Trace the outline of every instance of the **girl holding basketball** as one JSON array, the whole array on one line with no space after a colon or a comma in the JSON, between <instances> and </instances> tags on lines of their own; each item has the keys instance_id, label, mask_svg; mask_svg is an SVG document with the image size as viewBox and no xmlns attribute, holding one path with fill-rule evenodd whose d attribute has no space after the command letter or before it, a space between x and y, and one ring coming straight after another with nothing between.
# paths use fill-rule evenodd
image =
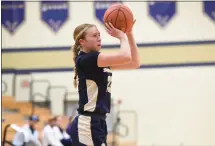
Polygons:
<instances>
[{"instance_id":1,"label":"girl holding basketball","mask_svg":"<svg viewBox=\"0 0 215 146\"><path fill-rule=\"evenodd\" d=\"M111 69L137 69L140 65L139 58L136 45L132 31L132 26L130 30L125 33L122 31L114 27L111 23L107 23L105 26L107 32L113 37L117 38L120 42L120 51L110 54L100 53L99 51L101 48L101 42L100 33L95 25L91 24L83 24L78 26L75 30L73 35L75 42L73 48L75 67L75 72L74 83L75 87L78 86L79 98L79 106L78 111L79 115L75 118L71 124L67 129L67 131L70 135L72 139L74 146L107 146L106 140L107 138L106 113L110 113L111 95L111 75L112 77Z\"/></svg>"}]
</instances>

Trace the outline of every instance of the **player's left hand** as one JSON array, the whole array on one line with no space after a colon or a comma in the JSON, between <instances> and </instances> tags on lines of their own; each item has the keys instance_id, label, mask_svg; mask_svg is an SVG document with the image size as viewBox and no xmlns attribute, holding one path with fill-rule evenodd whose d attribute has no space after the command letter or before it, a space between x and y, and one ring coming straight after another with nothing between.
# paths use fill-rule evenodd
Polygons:
<instances>
[{"instance_id":1,"label":"player's left hand","mask_svg":"<svg viewBox=\"0 0 215 146\"><path fill-rule=\"evenodd\" d=\"M135 19L130 30L126 32L126 35L128 35L132 33L133 27L136 22L136 19Z\"/></svg>"}]
</instances>

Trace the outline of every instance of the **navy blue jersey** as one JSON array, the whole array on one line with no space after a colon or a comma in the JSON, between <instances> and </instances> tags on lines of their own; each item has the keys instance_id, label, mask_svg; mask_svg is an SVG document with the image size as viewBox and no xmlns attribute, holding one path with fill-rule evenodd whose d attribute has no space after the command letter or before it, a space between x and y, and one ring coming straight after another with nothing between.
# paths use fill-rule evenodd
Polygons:
<instances>
[{"instance_id":1,"label":"navy blue jersey","mask_svg":"<svg viewBox=\"0 0 215 146\"><path fill-rule=\"evenodd\" d=\"M98 56L100 52L94 52L86 53L82 51L81 51L77 57L76 62L76 67L78 74L78 82L79 102L79 107L78 109L79 113L92 113L105 114L110 112L111 98L111 79L112 75L111 71L109 67L98 67L97 62Z\"/></svg>"}]
</instances>

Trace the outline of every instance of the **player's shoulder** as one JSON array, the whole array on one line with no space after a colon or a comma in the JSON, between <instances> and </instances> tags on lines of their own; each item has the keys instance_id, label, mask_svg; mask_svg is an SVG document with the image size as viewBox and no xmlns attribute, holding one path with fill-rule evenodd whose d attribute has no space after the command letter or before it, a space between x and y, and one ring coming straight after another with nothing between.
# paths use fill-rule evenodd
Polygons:
<instances>
[{"instance_id":1,"label":"player's shoulder","mask_svg":"<svg viewBox=\"0 0 215 146\"><path fill-rule=\"evenodd\" d=\"M96 67L97 67L97 63L98 55L101 53L99 52L92 52L86 53L82 51L81 51L77 57L76 60L76 65L79 65L87 67L87 66Z\"/></svg>"},{"instance_id":2,"label":"player's shoulder","mask_svg":"<svg viewBox=\"0 0 215 146\"><path fill-rule=\"evenodd\" d=\"M100 52L92 52L86 53L82 51L81 50L78 56L77 55L76 61L81 59L85 59L90 58L96 56L100 54Z\"/></svg>"},{"instance_id":3,"label":"player's shoulder","mask_svg":"<svg viewBox=\"0 0 215 146\"><path fill-rule=\"evenodd\" d=\"M88 57L92 57L100 54L101 53L97 51L93 52L86 53L82 51L79 53L80 58L81 57L84 58Z\"/></svg>"}]
</instances>

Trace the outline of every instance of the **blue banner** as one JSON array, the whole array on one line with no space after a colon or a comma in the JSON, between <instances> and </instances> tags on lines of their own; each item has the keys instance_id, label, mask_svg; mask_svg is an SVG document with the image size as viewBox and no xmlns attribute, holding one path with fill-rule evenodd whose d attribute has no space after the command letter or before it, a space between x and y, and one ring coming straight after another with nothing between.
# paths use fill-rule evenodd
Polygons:
<instances>
[{"instance_id":1,"label":"blue banner","mask_svg":"<svg viewBox=\"0 0 215 146\"><path fill-rule=\"evenodd\" d=\"M204 11L215 23L215 1L205 1L203 2L204 4Z\"/></svg>"},{"instance_id":2,"label":"blue banner","mask_svg":"<svg viewBox=\"0 0 215 146\"><path fill-rule=\"evenodd\" d=\"M173 17L176 13L176 2L174 1L152 1L148 2L149 15L162 27L165 27L168 23Z\"/></svg>"},{"instance_id":3,"label":"blue banner","mask_svg":"<svg viewBox=\"0 0 215 146\"><path fill-rule=\"evenodd\" d=\"M42 21L43 21L55 32L57 32L67 20L68 19L68 15L69 3L66 1L41 1L41 17Z\"/></svg>"},{"instance_id":4,"label":"blue banner","mask_svg":"<svg viewBox=\"0 0 215 146\"><path fill-rule=\"evenodd\" d=\"M113 4L116 3L123 3L120 1L94 1L94 6L96 18L103 24L103 17L105 12L108 8L109 7Z\"/></svg>"},{"instance_id":5,"label":"blue banner","mask_svg":"<svg viewBox=\"0 0 215 146\"><path fill-rule=\"evenodd\" d=\"M1 4L2 15L1 13L2 19L1 17L2 24L9 32L13 34L21 24L24 21L25 17L25 5L24 1L2 1L1 3L2 5Z\"/></svg>"}]
</instances>

